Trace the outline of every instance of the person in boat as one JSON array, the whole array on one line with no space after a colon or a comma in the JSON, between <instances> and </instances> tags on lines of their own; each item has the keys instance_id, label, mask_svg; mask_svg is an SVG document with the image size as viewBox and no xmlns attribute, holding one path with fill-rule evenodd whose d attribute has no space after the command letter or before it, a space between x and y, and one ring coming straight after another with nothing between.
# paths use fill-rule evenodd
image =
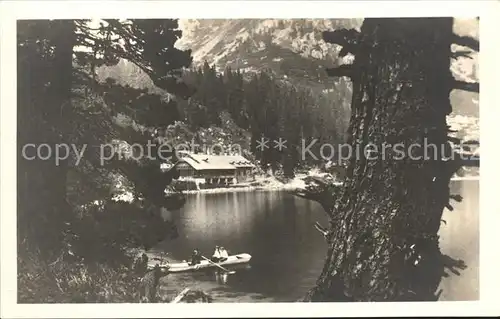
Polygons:
<instances>
[{"instance_id":1,"label":"person in boat","mask_svg":"<svg viewBox=\"0 0 500 319\"><path fill-rule=\"evenodd\" d=\"M200 264L202 259L201 254L198 249L194 249L193 254L192 252L191 260L189 264L191 265L195 265Z\"/></svg>"},{"instance_id":2,"label":"person in boat","mask_svg":"<svg viewBox=\"0 0 500 319\"><path fill-rule=\"evenodd\" d=\"M221 260L220 250L219 246L216 246L213 254L211 258L212 261L215 262L219 262L220 258Z\"/></svg>"},{"instance_id":3,"label":"person in boat","mask_svg":"<svg viewBox=\"0 0 500 319\"><path fill-rule=\"evenodd\" d=\"M227 250L223 247L220 247L219 251L220 257L219 261L222 262L226 261L228 258L229 257L228 254Z\"/></svg>"}]
</instances>

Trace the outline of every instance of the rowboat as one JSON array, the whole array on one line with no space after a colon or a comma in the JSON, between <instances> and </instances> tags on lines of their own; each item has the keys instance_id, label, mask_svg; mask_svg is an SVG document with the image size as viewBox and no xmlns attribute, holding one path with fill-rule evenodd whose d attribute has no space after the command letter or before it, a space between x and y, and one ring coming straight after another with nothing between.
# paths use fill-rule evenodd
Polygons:
<instances>
[{"instance_id":1,"label":"rowboat","mask_svg":"<svg viewBox=\"0 0 500 319\"><path fill-rule=\"evenodd\" d=\"M157 265L162 268L168 268L168 273L176 273L185 272L196 271L209 268L218 268L217 265L218 265L223 267L226 266L236 265L249 263L252 257L252 256L246 253L241 253L243 254L232 255L228 257L225 261L215 264L211 262L206 260L202 260L199 264L195 265L191 265L187 262L175 263L169 263L167 264L161 263ZM152 268L156 265L152 264L148 264L148 268Z\"/></svg>"}]
</instances>

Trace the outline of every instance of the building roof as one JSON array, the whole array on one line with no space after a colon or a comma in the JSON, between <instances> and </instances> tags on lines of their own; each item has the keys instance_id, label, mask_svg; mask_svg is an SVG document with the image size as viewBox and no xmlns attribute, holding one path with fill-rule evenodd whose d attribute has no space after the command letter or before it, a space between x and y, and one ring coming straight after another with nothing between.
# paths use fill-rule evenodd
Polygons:
<instances>
[{"instance_id":1,"label":"building roof","mask_svg":"<svg viewBox=\"0 0 500 319\"><path fill-rule=\"evenodd\" d=\"M180 160L185 162L191 166L196 170L206 170L210 169L221 170L233 170L239 168L253 168L254 166L251 162L242 156L238 155L209 155L205 154L183 153L184 157Z\"/></svg>"}]
</instances>

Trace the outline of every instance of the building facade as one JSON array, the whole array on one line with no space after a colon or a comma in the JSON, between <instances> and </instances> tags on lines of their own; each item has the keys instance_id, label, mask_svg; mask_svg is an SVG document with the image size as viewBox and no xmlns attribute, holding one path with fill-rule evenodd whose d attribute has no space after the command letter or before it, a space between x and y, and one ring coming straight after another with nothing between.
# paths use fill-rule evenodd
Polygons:
<instances>
[{"instance_id":1,"label":"building facade","mask_svg":"<svg viewBox=\"0 0 500 319\"><path fill-rule=\"evenodd\" d=\"M253 173L255 166L247 159L240 155L216 155L198 154L183 152L179 154L180 158L176 166L180 176L179 180L190 180L194 181L198 184L204 184L207 186L224 186L253 181L255 177Z\"/></svg>"}]
</instances>

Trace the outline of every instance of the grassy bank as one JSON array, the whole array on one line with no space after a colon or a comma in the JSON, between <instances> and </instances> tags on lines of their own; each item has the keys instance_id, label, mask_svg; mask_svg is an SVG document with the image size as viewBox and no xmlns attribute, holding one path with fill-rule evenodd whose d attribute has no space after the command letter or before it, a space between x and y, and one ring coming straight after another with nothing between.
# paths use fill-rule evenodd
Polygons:
<instances>
[{"instance_id":1,"label":"grassy bank","mask_svg":"<svg viewBox=\"0 0 500 319\"><path fill-rule=\"evenodd\" d=\"M154 286L150 272L138 262L138 257L145 248L153 246L160 241L170 239L175 233L175 226L157 215L142 203L125 203L107 202L81 207L78 213L72 214L73 218L66 223L68 228L64 230L61 245L49 253L38 249L36 244L21 240L18 251L18 303L107 303L170 302L176 295L157 294L157 298L150 298L147 290ZM201 292L192 291L185 296L187 302L194 299L193 295L200 295ZM174 291L181 290L185 287L173 287ZM146 243L144 247L140 243Z\"/></svg>"}]
</instances>

